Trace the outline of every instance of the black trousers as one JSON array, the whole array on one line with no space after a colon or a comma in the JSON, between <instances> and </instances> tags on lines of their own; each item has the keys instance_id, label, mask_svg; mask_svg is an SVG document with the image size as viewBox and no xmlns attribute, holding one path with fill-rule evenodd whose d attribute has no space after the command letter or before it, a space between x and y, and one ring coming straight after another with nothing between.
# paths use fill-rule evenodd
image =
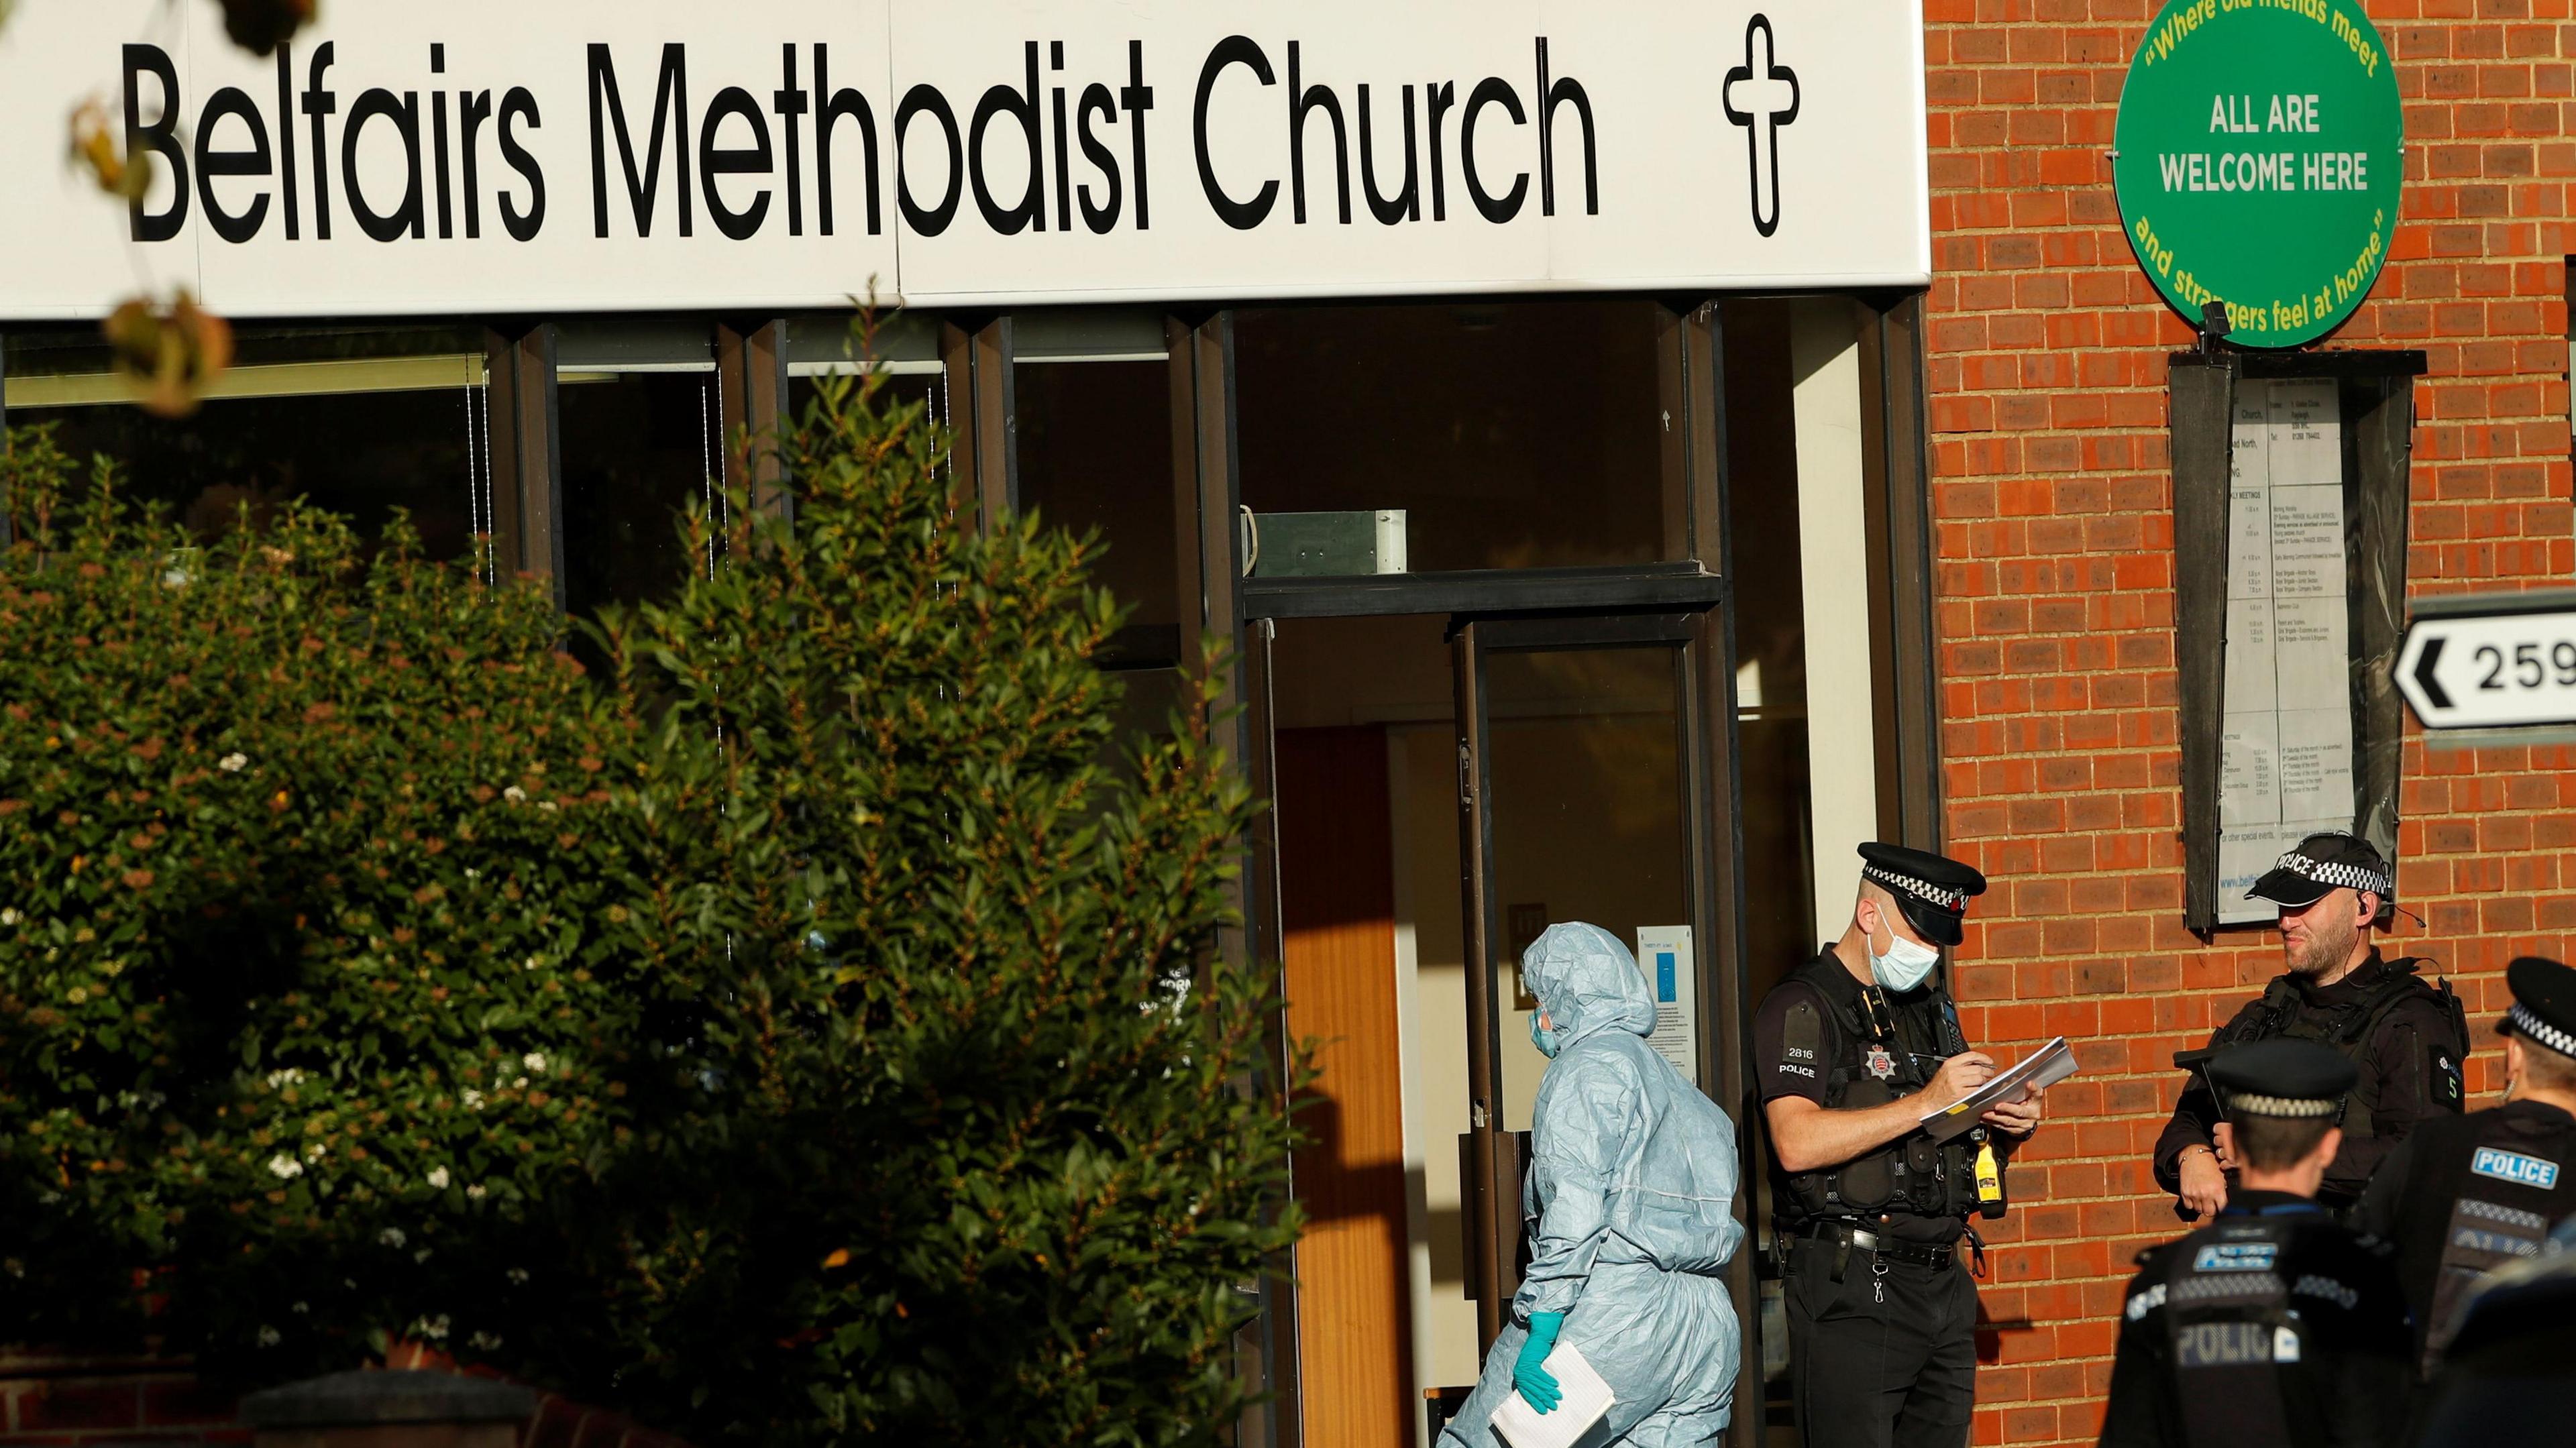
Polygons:
<instances>
[{"instance_id":1,"label":"black trousers","mask_svg":"<svg viewBox=\"0 0 2576 1448\"><path fill-rule=\"evenodd\" d=\"M1865 1250L1852 1249L1839 1284L1832 1279L1836 1246L1827 1240L1794 1242L1784 1292L1790 1335L1792 1393L1802 1448L1964 1448L1969 1441L1974 1395L1976 1294L1963 1265L1931 1266L1881 1261Z\"/></svg>"}]
</instances>

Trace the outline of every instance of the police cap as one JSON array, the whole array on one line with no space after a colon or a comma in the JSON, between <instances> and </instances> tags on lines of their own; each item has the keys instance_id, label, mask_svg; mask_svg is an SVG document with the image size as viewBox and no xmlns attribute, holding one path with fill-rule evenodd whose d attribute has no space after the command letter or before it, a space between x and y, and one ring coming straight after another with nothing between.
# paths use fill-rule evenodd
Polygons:
<instances>
[{"instance_id":1,"label":"police cap","mask_svg":"<svg viewBox=\"0 0 2576 1448\"><path fill-rule=\"evenodd\" d=\"M2206 1072L2211 1084L2221 1095L2230 1114L2291 1119L2309 1119L2335 1116L2358 1079L2357 1067L2336 1050L2317 1042L2288 1038L2277 1038L2231 1047L2207 1061Z\"/></svg>"},{"instance_id":2,"label":"police cap","mask_svg":"<svg viewBox=\"0 0 2576 1448\"><path fill-rule=\"evenodd\" d=\"M1975 868L1935 853L1877 841L1860 845L1863 878L1890 891L1915 934L1936 945L1956 946L1962 938L1962 923L1968 899L1986 891L1987 879Z\"/></svg>"},{"instance_id":3,"label":"police cap","mask_svg":"<svg viewBox=\"0 0 2576 1448\"><path fill-rule=\"evenodd\" d=\"M2261 876L2247 891L2247 898L2266 900L2293 908L2309 905L2339 887L2375 893L2384 905L2393 900L2393 872L2386 860L2368 840L2349 832L2331 831L2307 835L2296 847L2280 856L2272 869Z\"/></svg>"},{"instance_id":4,"label":"police cap","mask_svg":"<svg viewBox=\"0 0 2576 1448\"><path fill-rule=\"evenodd\" d=\"M2506 978L2513 1000L2498 1030L2506 1034L2518 1034L2533 1043L2563 1055L2576 1056L2576 969L2554 960L2532 956L2518 957L2507 966Z\"/></svg>"}]
</instances>

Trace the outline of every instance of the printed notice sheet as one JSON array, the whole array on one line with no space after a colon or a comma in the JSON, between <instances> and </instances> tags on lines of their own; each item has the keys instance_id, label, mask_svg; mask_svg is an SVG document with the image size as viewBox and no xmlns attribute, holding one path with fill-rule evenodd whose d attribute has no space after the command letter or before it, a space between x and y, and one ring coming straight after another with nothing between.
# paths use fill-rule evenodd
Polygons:
<instances>
[{"instance_id":1,"label":"printed notice sheet","mask_svg":"<svg viewBox=\"0 0 2576 1448\"><path fill-rule=\"evenodd\" d=\"M2244 890L2301 837L2316 830L2352 828L2354 807L2348 584L2340 415L2335 385L2330 381L2240 383L2233 429L2217 918L2223 925L2275 918L2277 906L2244 899Z\"/></svg>"},{"instance_id":2,"label":"printed notice sheet","mask_svg":"<svg viewBox=\"0 0 2576 1448\"><path fill-rule=\"evenodd\" d=\"M1648 980L1656 1004L1657 1020L1648 1043L1688 1081L1699 1082L1698 1027L1694 998L1695 970L1690 926L1639 927L1636 958Z\"/></svg>"}]
</instances>

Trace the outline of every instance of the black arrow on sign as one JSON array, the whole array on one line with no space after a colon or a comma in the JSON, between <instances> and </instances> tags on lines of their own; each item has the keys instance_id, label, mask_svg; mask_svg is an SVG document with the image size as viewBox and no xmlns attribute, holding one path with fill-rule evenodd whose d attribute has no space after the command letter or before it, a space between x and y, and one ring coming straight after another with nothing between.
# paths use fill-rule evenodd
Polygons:
<instances>
[{"instance_id":1,"label":"black arrow on sign","mask_svg":"<svg viewBox=\"0 0 2576 1448\"><path fill-rule=\"evenodd\" d=\"M2437 709L2450 709L2454 703L2436 678L2436 666L2446 642L2446 638L2436 635L2427 639L2413 675L2429 702Z\"/></svg>"}]
</instances>

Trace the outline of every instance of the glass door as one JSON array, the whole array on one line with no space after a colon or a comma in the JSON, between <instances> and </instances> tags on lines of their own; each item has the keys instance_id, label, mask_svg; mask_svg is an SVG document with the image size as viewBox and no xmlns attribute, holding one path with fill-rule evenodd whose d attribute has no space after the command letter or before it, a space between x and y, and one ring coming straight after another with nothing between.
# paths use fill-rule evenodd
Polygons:
<instances>
[{"instance_id":1,"label":"glass door","mask_svg":"<svg viewBox=\"0 0 2576 1448\"><path fill-rule=\"evenodd\" d=\"M1606 929L1633 949L1659 1006L1652 1045L1722 1105L1732 1094L1718 1068L1741 1054L1719 1049L1720 1029L1741 1018L1739 1004L1716 998L1734 952L1718 933L1719 872L1731 868L1731 848L1716 829L1725 753L1706 725L1713 714L1704 696L1718 639L1712 611L1574 617L1461 617L1452 627L1465 955L1469 1102L1462 1157L1470 1294L1476 1301L1480 1341L1490 1343L1506 1320L1526 1249L1519 1197L1532 1105L1546 1064L1526 1036L1537 1003L1519 977L1520 955L1548 925L1580 920Z\"/></svg>"}]
</instances>

